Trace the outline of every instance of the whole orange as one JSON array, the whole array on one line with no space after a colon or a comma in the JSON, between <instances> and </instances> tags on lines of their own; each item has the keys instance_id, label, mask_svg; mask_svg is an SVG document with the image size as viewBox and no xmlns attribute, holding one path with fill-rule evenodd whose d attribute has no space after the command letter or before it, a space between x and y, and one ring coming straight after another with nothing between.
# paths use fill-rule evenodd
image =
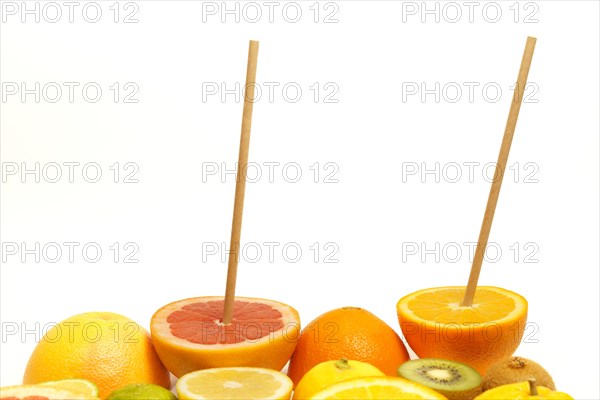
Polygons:
<instances>
[{"instance_id":1,"label":"whole orange","mask_svg":"<svg viewBox=\"0 0 600 400\"><path fill-rule=\"evenodd\" d=\"M373 365L387 375L396 376L399 365L408 360L409 356L403 343L396 332L383 321L368 311L357 307L343 307L325 313L319 316L303 329L289 364L288 373L295 386L306 372L321 362L345 358L365 362Z\"/></svg>"},{"instance_id":2,"label":"whole orange","mask_svg":"<svg viewBox=\"0 0 600 400\"><path fill-rule=\"evenodd\" d=\"M98 385L100 398L105 398L115 389L134 383L151 383L170 388L170 375L159 359L147 331L135 322L118 314L103 312L93 312L77 315L69 318L49 329L40 341L29 359L23 379L23 384L33 384L48 381L72 378L88 379Z\"/></svg>"}]
</instances>

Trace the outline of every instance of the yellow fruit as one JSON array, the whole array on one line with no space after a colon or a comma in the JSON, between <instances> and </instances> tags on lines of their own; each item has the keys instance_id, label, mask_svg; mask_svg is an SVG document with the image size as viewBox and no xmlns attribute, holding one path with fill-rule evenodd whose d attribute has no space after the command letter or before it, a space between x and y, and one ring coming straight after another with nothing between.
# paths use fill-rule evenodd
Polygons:
<instances>
[{"instance_id":1,"label":"yellow fruit","mask_svg":"<svg viewBox=\"0 0 600 400\"><path fill-rule=\"evenodd\" d=\"M238 399L242 400L253 399L258 400L262 399L285 400L290 399L293 383L287 376L274 370L259 368L238 367L240 368L217 368L201 370L187 374L180 378L176 386L179 400L187 400Z\"/></svg>"},{"instance_id":2,"label":"yellow fruit","mask_svg":"<svg viewBox=\"0 0 600 400\"><path fill-rule=\"evenodd\" d=\"M370 364L358 361L342 359L340 360L333 360L320 363L308 371L299 382L294 391L293 399L297 400L307 399L317 392L335 383L355 378L374 376L386 376L383 372Z\"/></svg>"},{"instance_id":3,"label":"yellow fruit","mask_svg":"<svg viewBox=\"0 0 600 400\"><path fill-rule=\"evenodd\" d=\"M227 325L222 324L224 305L224 298L214 296L185 299L168 304L157 311L153 316L151 322L151 332L154 345L162 361L175 376L180 377L190 372L202 369L222 367L254 367L281 370L286 364L295 348L300 329L300 321L298 313L293 307L271 300L242 297L235 298L232 322Z\"/></svg>"},{"instance_id":4,"label":"yellow fruit","mask_svg":"<svg viewBox=\"0 0 600 400\"><path fill-rule=\"evenodd\" d=\"M404 297L396 305L401 329L409 345L420 358L439 358L462 362L476 369L483 375L491 364L511 356L518 346L523 335L527 316L527 301L521 296L505 289L487 286L478 286L472 306L468 307L460 306L466 290L466 287L442 287L420 290Z\"/></svg>"},{"instance_id":5,"label":"yellow fruit","mask_svg":"<svg viewBox=\"0 0 600 400\"><path fill-rule=\"evenodd\" d=\"M65 320L48 330L35 349L30 358L23 379L23 384L35 384L47 381L74 378L90 380L99 386L100 397L105 398L113 390L132 383L153 383L168 388L170 387L170 375L158 358L147 331L133 321L118 314L94 312L74 316Z\"/></svg>"},{"instance_id":6,"label":"yellow fruit","mask_svg":"<svg viewBox=\"0 0 600 400\"><path fill-rule=\"evenodd\" d=\"M38 385L53 387L59 389L63 389L68 390L72 392L79 393L85 396L99 397L99 389L97 385L92 382L88 380L82 379L64 379L62 380L50 381L41 383Z\"/></svg>"},{"instance_id":7,"label":"yellow fruit","mask_svg":"<svg viewBox=\"0 0 600 400\"><path fill-rule=\"evenodd\" d=\"M522 382L514 384L510 384L496 387L485 392L474 399L477 400L500 400L523 399L546 400L573 400L572 397L565 393L553 391L545 387L536 385L533 379L528 382Z\"/></svg>"},{"instance_id":8,"label":"yellow fruit","mask_svg":"<svg viewBox=\"0 0 600 400\"><path fill-rule=\"evenodd\" d=\"M313 395L310 400L334 399L361 400L381 399L390 400L408 400L417 399L440 400L447 400L447 398L435 391L422 385L401 378L387 377L370 377L353 379L337 383L318 392Z\"/></svg>"},{"instance_id":9,"label":"yellow fruit","mask_svg":"<svg viewBox=\"0 0 600 400\"><path fill-rule=\"evenodd\" d=\"M50 386L36 385L18 385L20 386L15 386L0 388L0 400L76 400L99 400L98 396L89 396L84 394Z\"/></svg>"}]
</instances>

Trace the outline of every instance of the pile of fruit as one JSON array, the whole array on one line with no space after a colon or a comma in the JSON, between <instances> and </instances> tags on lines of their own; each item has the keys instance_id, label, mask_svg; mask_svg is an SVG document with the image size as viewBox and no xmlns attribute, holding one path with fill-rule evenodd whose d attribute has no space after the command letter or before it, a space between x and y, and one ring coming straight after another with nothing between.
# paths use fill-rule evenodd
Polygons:
<instances>
[{"instance_id":1,"label":"pile of fruit","mask_svg":"<svg viewBox=\"0 0 600 400\"><path fill-rule=\"evenodd\" d=\"M68 318L49 330L38 344L27 365L22 385L0 388L0 400L63 400L68 399L151 400L200 399L446 399L454 400L517 399L571 399L570 395L555 391L554 382L546 370L533 361L513 356L523 333L527 315L527 302L522 296L501 288L478 287L472 307L460 306L465 287L447 287L422 290L401 298L397 305L400 328L410 347L420 358L411 360L403 342L393 329L372 313L358 307L345 307L324 313L301 330L298 312L288 305L271 300L237 297L234 304L233 321L229 324L221 323L224 301L222 297L202 297L176 301L161 308L152 317L149 333L137 323L115 313L87 313ZM177 397L172 392L172 375L178 378L174 387ZM287 374L280 372L289 361Z\"/></svg>"}]
</instances>

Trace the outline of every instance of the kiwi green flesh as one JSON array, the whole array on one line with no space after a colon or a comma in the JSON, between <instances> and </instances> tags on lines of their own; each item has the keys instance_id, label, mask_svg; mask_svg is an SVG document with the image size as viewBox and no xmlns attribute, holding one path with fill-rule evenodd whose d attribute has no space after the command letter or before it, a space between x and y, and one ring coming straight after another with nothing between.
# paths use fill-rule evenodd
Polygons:
<instances>
[{"instance_id":1,"label":"kiwi green flesh","mask_svg":"<svg viewBox=\"0 0 600 400\"><path fill-rule=\"evenodd\" d=\"M401 377L422 384L435 390L447 392L460 392L470 390L478 387L482 384L482 379L478 372L469 366L465 364L448 360L429 358L408 361L402 364L399 368L398 372Z\"/></svg>"}]
</instances>

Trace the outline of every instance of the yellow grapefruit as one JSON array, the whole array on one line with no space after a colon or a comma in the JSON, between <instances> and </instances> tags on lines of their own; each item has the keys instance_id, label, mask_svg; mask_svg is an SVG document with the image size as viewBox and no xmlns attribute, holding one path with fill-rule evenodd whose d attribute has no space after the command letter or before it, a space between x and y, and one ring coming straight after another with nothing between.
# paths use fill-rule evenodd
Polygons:
<instances>
[{"instance_id":1,"label":"yellow grapefruit","mask_svg":"<svg viewBox=\"0 0 600 400\"><path fill-rule=\"evenodd\" d=\"M118 314L103 312L93 312L74 316L65 320L48 330L36 347L29 360L23 379L23 384L35 384L53 380L78 378L91 381L98 385L100 397L105 398L113 390L132 383L152 383L168 388L170 387L170 377L155 351L147 331L135 322Z\"/></svg>"}]
</instances>

